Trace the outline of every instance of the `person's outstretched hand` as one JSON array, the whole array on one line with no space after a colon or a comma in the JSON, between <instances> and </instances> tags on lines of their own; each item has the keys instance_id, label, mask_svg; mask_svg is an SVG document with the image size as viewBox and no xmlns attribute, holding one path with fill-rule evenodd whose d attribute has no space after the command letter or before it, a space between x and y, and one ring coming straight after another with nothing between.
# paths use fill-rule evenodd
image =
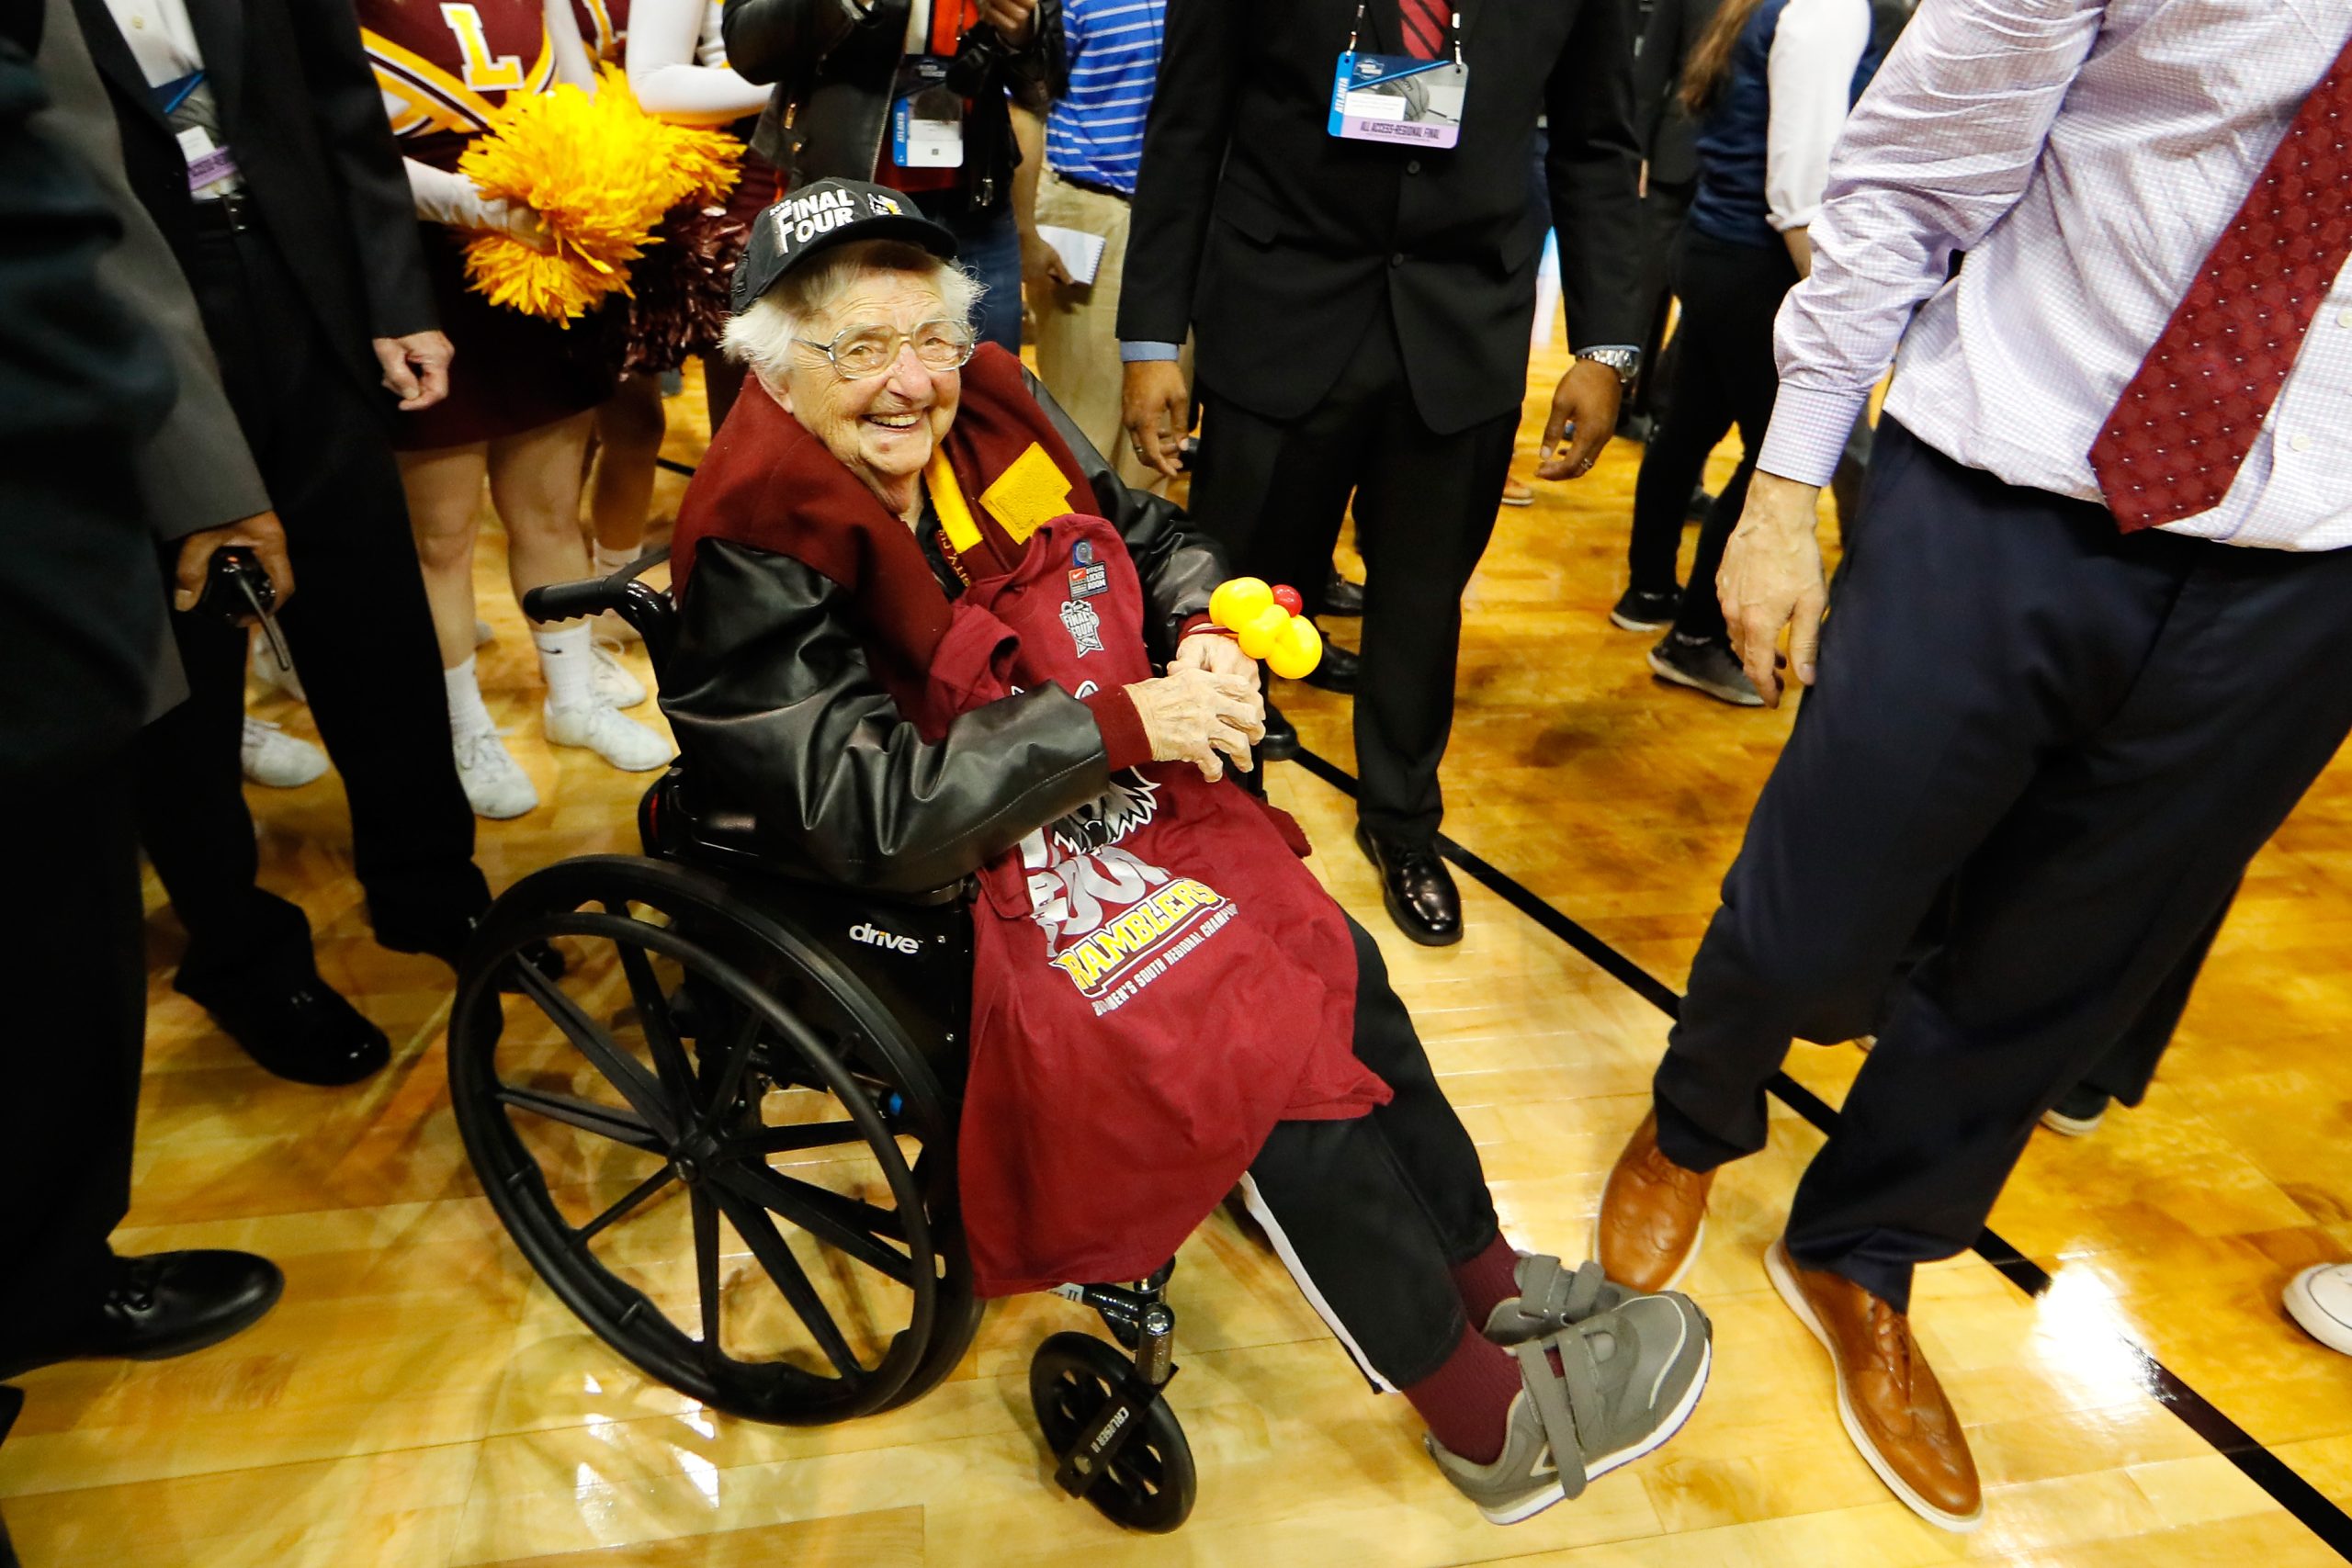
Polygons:
<instances>
[{"instance_id":1,"label":"person's outstretched hand","mask_svg":"<svg viewBox=\"0 0 2352 1568\"><path fill-rule=\"evenodd\" d=\"M1579 479L1591 469L1602 447L1614 434L1623 386L1616 370L1591 359L1576 360L1557 383L1544 433L1536 477L1544 479Z\"/></svg>"},{"instance_id":2,"label":"person's outstretched hand","mask_svg":"<svg viewBox=\"0 0 2352 1568\"><path fill-rule=\"evenodd\" d=\"M1167 675L1132 684L1125 688L1139 716L1155 761L1190 762L1212 784L1223 776L1226 758L1243 773L1250 770L1250 749L1264 737L1264 708L1253 678L1214 673L1196 665L1171 665Z\"/></svg>"},{"instance_id":3,"label":"person's outstretched hand","mask_svg":"<svg viewBox=\"0 0 2352 1568\"><path fill-rule=\"evenodd\" d=\"M1181 473L1181 447L1191 423L1191 400L1178 363L1168 360L1130 361L1124 367L1123 419L1128 439L1138 460L1171 479Z\"/></svg>"},{"instance_id":4,"label":"person's outstretched hand","mask_svg":"<svg viewBox=\"0 0 2352 1568\"><path fill-rule=\"evenodd\" d=\"M1784 687L1780 670L1784 665L1801 684L1815 683L1822 619L1826 608L1826 590L1815 525L1818 489L1758 470L1754 474L1741 517L1727 546L1715 584L1733 645L1748 677L1769 706L1779 706ZM1789 634L1786 659L1778 652L1782 630Z\"/></svg>"}]
</instances>

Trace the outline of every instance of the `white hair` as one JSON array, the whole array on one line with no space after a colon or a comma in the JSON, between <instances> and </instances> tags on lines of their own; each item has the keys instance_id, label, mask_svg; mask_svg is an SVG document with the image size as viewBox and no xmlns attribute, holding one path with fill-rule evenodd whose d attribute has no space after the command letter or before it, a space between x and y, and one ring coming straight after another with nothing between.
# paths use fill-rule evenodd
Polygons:
<instances>
[{"instance_id":1,"label":"white hair","mask_svg":"<svg viewBox=\"0 0 2352 1568\"><path fill-rule=\"evenodd\" d=\"M901 274L933 283L942 299L944 317L971 329L983 287L977 278L956 264L904 240L879 239L842 243L788 274L728 323L721 344L728 356L747 364L763 381L780 386L795 362L790 352L796 339L810 334L810 322L824 316L852 286L871 272Z\"/></svg>"}]
</instances>

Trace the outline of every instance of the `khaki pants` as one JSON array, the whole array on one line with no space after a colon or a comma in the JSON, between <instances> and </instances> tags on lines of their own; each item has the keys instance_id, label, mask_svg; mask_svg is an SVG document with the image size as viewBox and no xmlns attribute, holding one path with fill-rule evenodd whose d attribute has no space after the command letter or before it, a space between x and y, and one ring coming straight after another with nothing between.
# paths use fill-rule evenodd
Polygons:
<instances>
[{"instance_id":1,"label":"khaki pants","mask_svg":"<svg viewBox=\"0 0 2352 1568\"><path fill-rule=\"evenodd\" d=\"M1032 301L1035 323L1035 354L1039 379L1129 485L1145 489L1160 478L1136 457L1122 423L1123 373L1116 325L1130 216L1127 201L1064 182L1049 168L1041 172L1036 206L1036 222L1102 236L1106 243L1093 284L1055 289L1056 299ZM1190 385L1191 352L1188 341L1179 362Z\"/></svg>"}]
</instances>

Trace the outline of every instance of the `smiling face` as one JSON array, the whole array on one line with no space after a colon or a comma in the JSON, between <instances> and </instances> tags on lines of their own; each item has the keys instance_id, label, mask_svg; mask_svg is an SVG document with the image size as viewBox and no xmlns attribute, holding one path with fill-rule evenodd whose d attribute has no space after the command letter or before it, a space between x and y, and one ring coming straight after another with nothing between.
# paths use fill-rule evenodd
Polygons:
<instances>
[{"instance_id":1,"label":"smiling face","mask_svg":"<svg viewBox=\"0 0 2352 1568\"><path fill-rule=\"evenodd\" d=\"M914 505L919 476L953 422L960 396L960 370L930 370L918 360L910 344L899 343L894 363L878 374L854 379L842 377L820 346L845 330L880 326L901 335L950 313L933 280L911 274L872 269L855 279L822 311L808 319L795 345L781 400L786 409L897 514L905 515Z\"/></svg>"}]
</instances>

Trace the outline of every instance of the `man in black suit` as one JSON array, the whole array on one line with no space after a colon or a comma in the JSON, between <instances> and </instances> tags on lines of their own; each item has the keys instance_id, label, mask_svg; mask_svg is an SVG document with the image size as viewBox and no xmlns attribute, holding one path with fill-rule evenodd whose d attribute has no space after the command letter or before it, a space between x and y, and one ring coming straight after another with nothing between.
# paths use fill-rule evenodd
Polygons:
<instances>
[{"instance_id":1,"label":"man in black suit","mask_svg":"<svg viewBox=\"0 0 2352 1568\"><path fill-rule=\"evenodd\" d=\"M1361 782L1359 842L1382 872L1386 908L1408 937L1433 945L1460 939L1459 897L1434 846L1442 809L1437 774L1450 728L1462 593L1492 532L1523 397L1544 223L1528 198L1537 116L1549 117L1548 187L1561 240L1563 294L1577 363L1560 382L1546 425L1540 478L1580 477L1613 431L1623 382L1638 363L1640 220L1631 84L1631 0L1459 0L1458 16L1438 0L1304 0L1273 8L1241 0L1173 0L1137 186L1119 321L1129 435L1144 460L1171 474L1191 409L1171 348L1193 331L1204 423L1190 509L1247 573L1298 584L1321 584L1350 492L1368 580L1355 736ZM1442 150L1343 138L1328 129L1341 51L1465 65L1457 142Z\"/></svg>"},{"instance_id":2,"label":"man in black suit","mask_svg":"<svg viewBox=\"0 0 2352 1568\"><path fill-rule=\"evenodd\" d=\"M379 942L454 960L489 892L472 861L473 818L453 772L438 658L389 434L393 408L424 408L446 392L449 345L436 329L408 187L347 0L74 0L83 31L110 92L132 188L170 243L194 291L232 406L280 519L300 592L282 621L327 750L344 778L352 817L354 862ZM240 788L244 632L184 613L173 625L192 694L143 737L142 840L190 938L175 981L269 1070L305 1082L339 1084L368 1075L389 1059L385 1036L318 977L302 910L258 888L253 828Z\"/></svg>"},{"instance_id":3,"label":"man in black suit","mask_svg":"<svg viewBox=\"0 0 2352 1568\"><path fill-rule=\"evenodd\" d=\"M1659 359L1668 322L1670 290L1668 257L1693 196L1698 176L1697 124L1679 98L1683 63L1713 16L1721 0L1655 0L1647 7L1634 67L1636 119L1646 164L1642 193L1643 225L1644 370L1628 412L1655 426L1665 414L1666 368Z\"/></svg>"}]
</instances>

